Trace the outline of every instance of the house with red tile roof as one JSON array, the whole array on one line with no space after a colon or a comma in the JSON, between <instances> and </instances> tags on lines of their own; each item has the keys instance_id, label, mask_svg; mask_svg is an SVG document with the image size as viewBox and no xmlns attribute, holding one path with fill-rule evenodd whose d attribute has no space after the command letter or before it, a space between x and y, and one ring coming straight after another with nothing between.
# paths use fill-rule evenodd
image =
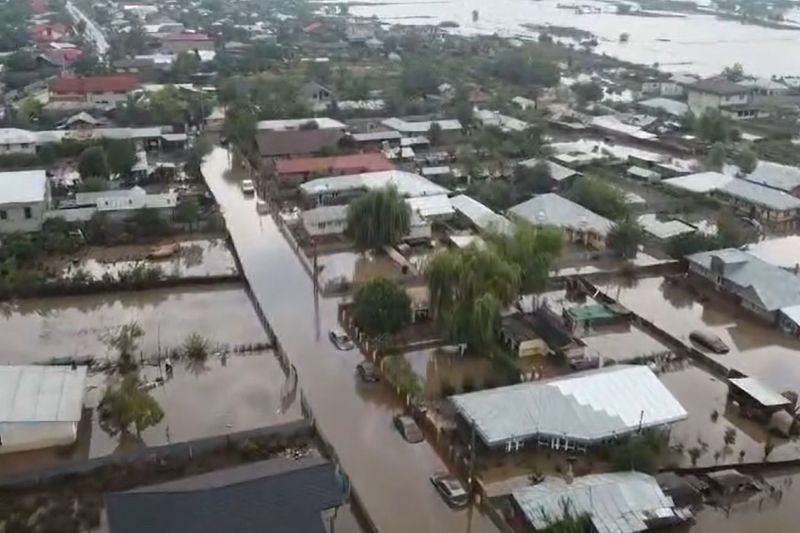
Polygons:
<instances>
[{"instance_id":1,"label":"house with red tile roof","mask_svg":"<svg viewBox=\"0 0 800 533\"><path fill-rule=\"evenodd\" d=\"M203 33L178 32L165 35L161 41L161 48L162 52L176 54L184 51L207 50L214 50L215 44L213 40L207 35Z\"/></svg>"},{"instance_id":2,"label":"house with red tile roof","mask_svg":"<svg viewBox=\"0 0 800 533\"><path fill-rule=\"evenodd\" d=\"M285 184L296 185L303 182L312 177L357 174L390 170L394 169L394 165L380 152L370 153L354 154L329 157L320 157L289 159L279 159L275 160L274 168L276 177Z\"/></svg>"},{"instance_id":3,"label":"house with red tile roof","mask_svg":"<svg viewBox=\"0 0 800 533\"><path fill-rule=\"evenodd\" d=\"M135 76L127 75L110 75L106 76L76 77L62 77L51 80L48 85L50 102L70 102L85 103L95 105L112 105L125 100L128 94L139 86L138 80Z\"/></svg>"}]
</instances>

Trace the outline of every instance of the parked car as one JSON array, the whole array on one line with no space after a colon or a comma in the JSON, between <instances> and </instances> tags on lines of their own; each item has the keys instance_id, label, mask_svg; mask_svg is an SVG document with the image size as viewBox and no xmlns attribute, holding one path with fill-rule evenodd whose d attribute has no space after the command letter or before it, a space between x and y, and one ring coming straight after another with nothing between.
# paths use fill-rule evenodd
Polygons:
<instances>
[{"instance_id":1,"label":"parked car","mask_svg":"<svg viewBox=\"0 0 800 533\"><path fill-rule=\"evenodd\" d=\"M241 183L241 188L244 194L249 195L255 193L255 188L253 180L249 179L244 179Z\"/></svg>"},{"instance_id":2,"label":"parked car","mask_svg":"<svg viewBox=\"0 0 800 533\"><path fill-rule=\"evenodd\" d=\"M467 490L457 477L445 472L433 474L430 478L430 481L448 505L457 508L465 507L469 501L469 496Z\"/></svg>"},{"instance_id":3,"label":"parked car","mask_svg":"<svg viewBox=\"0 0 800 533\"><path fill-rule=\"evenodd\" d=\"M358 364L356 368L359 376L363 382L370 383L374 383L380 381L379 373L377 367L373 363L368 361L365 361Z\"/></svg>"},{"instance_id":4,"label":"parked car","mask_svg":"<svg viewBox=\"0 0 800 533\"><path fill-rule=\"evenodd\" d=\"M422 442L424 438L420 429L414 420L410 416L404 415L396 415L393 419L395 427L405 440L410 443L417 443Z\"/></svg>"},{"instance_id":5,"label":"parked car","mask_svg":"<svg viewBox=\"0 0 800 533\"><path fill-rule=\"evenodd\" d=\"M707 331L696 330L691 332L689 336L690 340L699 345L718 354L724 354L729 352L729 347L716 335Z\"/></svg>"},{"instance_id":6,"label":"parked car","mask_svg":"<svg viewBox=\"0 0 800 533\"><path fill-rule=\"evenodd\" d=\"M340 350L346 351L354 349L354 344L348 335L344 331L337 329L333 329L329 331L329 337L332 343Z\"/></svg>"}]
</instances>

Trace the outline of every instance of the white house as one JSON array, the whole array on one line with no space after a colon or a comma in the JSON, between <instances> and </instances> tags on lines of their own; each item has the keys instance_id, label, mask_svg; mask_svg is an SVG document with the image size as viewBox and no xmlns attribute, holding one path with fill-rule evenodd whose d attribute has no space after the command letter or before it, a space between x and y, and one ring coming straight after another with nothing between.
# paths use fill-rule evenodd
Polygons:
<instances>
[{"instance_id":1,"label":"white house","mask_svg":"<svg viewBox=\"0 0 800 533\"><path fill-rule=\"evenodd\" d=\"M62 218L70 222L87 221L97 212L105 213L109 217L119 220L125 219L131 216L137 211L143 209L154 209L163 217L171 217L178 202L178 194L174 191L150 194L137 185L130 189L111 190L95 192L82 192L76 193L74 201L67 201L60 203L59 208L47 212L47 218Z\"/></svg>"},{"instance_id":2,"label":"white house","mask_svg":"<svg viewBox=\"0 0 800 533\"><path fill-rule=\"evenodd\" d=\"M0 128L0 156L14 154L35 154L37 137L35 134L29 131L17 128Z\"/></svg>"},{"instance_id":3,"label":"white house","mask_svg":"<svg viewBox=\"0 0 800 533\"><path fill-rule=\"evenodd\" d=\"M697 116L702 115L707 109L715 109L724 112L733 118L751 118L756 116L756 112L751 107L752 88L729 81L724 78L715 77L702 80L687 86L688 104L690 110Z\"/></svg>"},{"instance_id":4,"label":"white house","mask_svg":"<svg viewBox=\"0 0 800 533\"><path fill-rule=\"evenodd\" d=\"M52 366L0 366L0 454L73 444L77 437L77 431L82 415L86 376L86 367Z\"/></svg>"},{"instance_id":5,"label":"white house","mask_svg":"<svg viewBox=\"0 0 800 533\"><path fill-rule=\"evenodd\" d=\"M50 202L50 194L49 183L44 170L29 170L25 171L0 172L0 233L27 232L34 232L40 230Z\"/></svg>"}]
</instances>

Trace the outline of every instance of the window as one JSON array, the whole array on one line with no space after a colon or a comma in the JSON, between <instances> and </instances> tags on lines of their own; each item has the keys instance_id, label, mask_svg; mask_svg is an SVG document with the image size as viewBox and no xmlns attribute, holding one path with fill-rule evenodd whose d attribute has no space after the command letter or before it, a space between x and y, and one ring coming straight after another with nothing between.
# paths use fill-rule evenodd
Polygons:
<instances>
[{"instance_id":1,"label":"window","mask_svg":"<svg viewBox=\"0 0 800 533\"><path fill-rule=\"evenodd\" d=\"M0 210L0 220L7 220L8 218L7 211L5 210Z\"/></svg>"},{"instance_id":2,"label":"window","mask_svg":"<svg viewBox=\"0 0 800 533\"><path fill-rule=\"evenodd\" d=\"M32 211L30 207L25 207L24 209L24 213L25 219L31 219L32 217Z\"/></svg>"}]
</instances>

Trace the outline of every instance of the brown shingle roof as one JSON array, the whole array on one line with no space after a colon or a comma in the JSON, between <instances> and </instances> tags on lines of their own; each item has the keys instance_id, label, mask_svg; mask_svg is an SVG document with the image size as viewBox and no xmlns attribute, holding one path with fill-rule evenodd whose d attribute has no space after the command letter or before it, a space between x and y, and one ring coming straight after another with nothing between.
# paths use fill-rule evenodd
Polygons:
<instances>
[{"instance_id":1,"label":"brown shingle roof","mask_svg":"<svg viewBox=\"0 0 800 533\"><path fill-rule=\"evenodd\" d=\"M720 95L731 95L744 94L750 92L749 88L730 81L724 78L718 77L714 77L700 80L693 84L687 86L689 90L693 90Z\"/></svg>"},{"instance_id":2,"label":"brown shingle roof","mask_svg":"<svg viewBox=\"0 0 800 533\"><path fill-rule=\"evenodd\" d=\"M79 77L65 77L54 79L49 82L49 90L54 93L67 94L80 94L114 92L128 92L136 88L138 84L138 80L135 76L125 75L113 75L109 76Z\"/></svg>"},{"instance_id":3,"label":"brown shingle roof","mask_svg":"<svg viewBox=\"0 0 800 533\"><path fill-rule=\"evenodd\" d=\"M276 161L276 171L278 175L291 174L321 173L338 174L353 174L391 170L395 167L380 153L365 153L331 157L304 158L292 159L283 159Z\"/></svg>"},{"instance_id":4,"label":"brown shingle roof","mask_svg":"<svg viewBox=\"0 0 800 533\"><path fill-rule=\"evenodd\" d=\"M258 132L256 138L260 155L264 157L270 157L294 155L305 155L318 153L324 148L336 145L344 133L338 130L316 129L305 130L267 131Z\"/></svg>"}]
</instances>

